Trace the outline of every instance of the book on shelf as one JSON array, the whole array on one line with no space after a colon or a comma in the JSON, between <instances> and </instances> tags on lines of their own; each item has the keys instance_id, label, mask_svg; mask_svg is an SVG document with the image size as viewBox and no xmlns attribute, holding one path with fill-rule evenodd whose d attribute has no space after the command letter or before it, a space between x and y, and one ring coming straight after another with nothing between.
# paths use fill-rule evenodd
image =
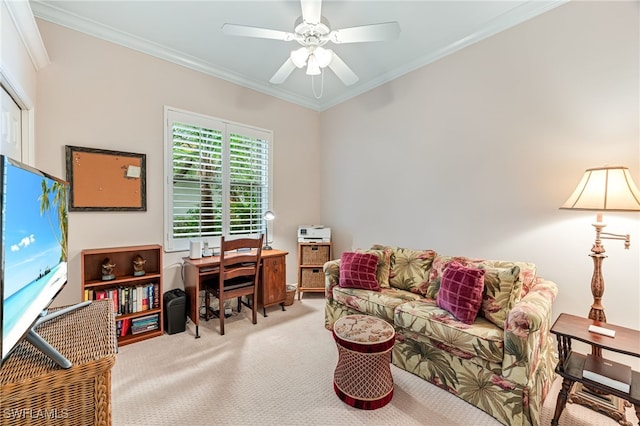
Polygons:
<instances>
[{"instance_id":1,"label":"book on shelf","mask_svg":"<svg viewBox=\"0 0 640 426\"><path fill-rule=\"evenodd\" d=\"M134 313L138 311L137 308L137 297L138 291L137 293L137 288L134 287L129 289L130 293L129 302L129 313Z\"/></svg>"},{"instance_id":2,"label":"book on shelf","mask_svg":"<svg viewBox=\"0 0 640 426\"><path fill-rule=\"evenodd\" d=\"M119 300L118 295L119 293L117 288L112 288L108 290L109 297L112 301L113 305L113 312L117 314L119 310Z\"/></svg>"},{"instance_id":3,"label":"book on shelf","mask_svg":"<svg viewBox=\"0 0 640 426\"><path fill-rule=\"evenodd\" d=\"M112 299L114 312L117 316L141 312L152 309L157 309L160 307L159 300L159 283L149 283L135 286L121 286L98 290L85 289L84 296L86 300Z\"/></svg>"},{"instance_id":4,"label":"book on shelf","mask_svg":"<svg viewBox=\"0 0 640 426\"><path fill-rule=\"evenodd\" d=\"M160 290L159 283L154 283L152 286L152 293L153 297L150 299L153 300L153 308L159 308L160 306Z\"/></svg>"},{"instance_id":5,"label":"book on shelf","mask_svg":"<svg viewBox=\"0 0 640 426\"><path fill-rule=\"evenodd\" d=\"M136 318L132 318L131 329L132 334L136 334L148 331L155 330L159 328L159 314L152 314L145 316Z\"/></svg>"},{"instance_id":6,"label":"book on shelf","mask_svg":"<svg viewBox=\"0 0 640 426\"><path fill-rule=\"evenodd\" d=\"M629 394L632 375L631 367L626 365L622 364L600 357L591 354L587 355L583 369L583 377L590 380L618 390Z\"/></svg>"},{"instance_id":7,"label":"book on shelf","mask_svg":"<svg viewBox=\"0 0 640 426\"><path fill-rule=\"evenodd\" d=\"M132 326L143 324L146 324L154 322L157 323L158 321L158 315L156 314L151 314L153 315L149 315L141 317L133 318L132 321Z\"/></svg>"},{"instance_id":8,"label":"book on shelf","mask_svg":"<svg viewBox=\"0 0 640 426\"><path fill-rule=\"evenodd\" d=\"M123 287L119 289L120 293L120 310L118 313L122 315L128 313L128 305L127 301L128 297L128 287Z\"/></svg>"},{"instance_id":9,"label":"book on shelf","mask_svg":"<svg viewBox=\"0 0 640 426\"><path fill-rule=\"evenodd\" d=\"M135 335L149 331L157 330L159 328L158 324L151 324L145 327L136 328L132 328L132 330L131 334Z\"/></svg>"},{"instance_id":10,"label":"book on shelf","mask_svg":"<svg viewBox=\"0 0 640 426\"><path fill-rule=\"evenodd\" d=\"M123 337L129 334L131 323L131 319L128 318L126 319L121 320L121 331L120 336Z\"/></svg>"},{"instance_id":11,"label":"book on shelf","mask_svg":"<svg viewBox=\"0 0 640 426\"><path fill-rule=\"evenodd\" d=\"M94 299L94 293L92 289L85 289L84 291L84 295L85 301L95 300Z\"/></svg>"}]
</instances>

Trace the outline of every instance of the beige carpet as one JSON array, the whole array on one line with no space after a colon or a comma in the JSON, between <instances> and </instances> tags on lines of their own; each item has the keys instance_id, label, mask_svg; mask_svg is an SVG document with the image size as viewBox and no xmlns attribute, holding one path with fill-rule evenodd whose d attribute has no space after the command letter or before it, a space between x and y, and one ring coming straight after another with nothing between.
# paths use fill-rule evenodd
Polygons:
<instances>
[{"instance_id":1,"label":"beige carpet","mask_svg":"<svg viewBox=\"0 0 640 426\"><path fill-rule=\"evenodd\" d=\"M120 348L112 376L112 405L114 425L404 425L499 425L496 420L471 405L411 374L392 366L395 385L393 399L387 406L371 411L359 410L346 405L334 395L332 377L338 354L331 333L324 329L322 295L304 295L302 302L297 301L284 312L274 307L268 310L268 318L259 315L257 325L251 325L248 308L226 320L226 336L219 336L216 319L200 325L201 339L194 339L194 326L189 324L186 332L159 337ZM580 406L568 404L560 420L560 425L618 425L615 421ZM560 382L556 381L544 408L542 424L549 426ZM628 418L638 422L632 412L628 410Z\"/></svg>"}]
</instances>

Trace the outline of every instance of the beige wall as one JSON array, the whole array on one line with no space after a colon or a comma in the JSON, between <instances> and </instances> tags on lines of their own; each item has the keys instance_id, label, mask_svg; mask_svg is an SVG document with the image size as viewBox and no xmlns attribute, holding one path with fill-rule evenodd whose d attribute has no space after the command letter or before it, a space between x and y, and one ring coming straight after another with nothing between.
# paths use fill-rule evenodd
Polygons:
<instances>
[{"instance_id":1,"label":"beige wall","mask_svg":"<svg viewBox=\"0 0 640 426\"><path fill-rule=\"evenodd\" d=\"M5 1L1 0L0 5L0 83L25 112L22 114L24 123L22 128L23 138L23 144L21 157L17 159L25 163L33 165L34 137L34 109L36 97L36 78L37 70L30 56L29 50L23 42L20 32L29 31L29 28L18 28ZM15 12L24 11L25 5L12 5Z\"/></svg>"},{"instance_id":2,"label":"beige wall","mask_svg":"<svg viewBox=\"0 0 640 426\"><path fill-rule=\"evenodd\" d=\"M4 1L0 1L0 71L10 77L13 83L24 91L24 95L30 99L36 100L36 70L31 60L27 49L20 37L19 31L15 24Z\"/></svg>"},{"instance_id":3,"label":"beige wall","mask_svg":"<svg viewBox=\"0 0 640 426\"><path fill-rule=\"evenodd\" d=\"M296 233L298 224L320 220L320 170L318 161L308 161L319 157L319 113L232 84L39 19L38 24L52 63L38 73L36 166L58 176L65 176L64 146L69 145L143 153L147 155L147 212L72 212L69 219L70 273L68 285L56 300L57 304L73 303L80 299L80 253L82 249L142 244L163 243L163 106L167 105L272 130L274 134L274 210L277 216L274 222L274 246L291 252L287 259L287 283L296 283L297 244ZM165 254L165 290L183 286L180 276L180 259L187 252Z\"/></svg>"},{"instance_id":4,"label":"beige wall","mask_svg":"<svg viewBox=\"0 0 640 426\"><path fill-rule=\"evenodd\" d=\"M554 315L565 312L586 316L592 301L590 283L593 266L588 254L596 235L591 225L596 213L558 210L574 189L586 168L611 164L627 165L640 186L640 85L639 2L572 2L322 113L321 140L323 147L323 221L334 228L336 253L376 243L434 249L444 254L536 262L539 275L556 282L561 290L554 306ZM606 285L604 300L608 321L640 329L640 213L614 213L605 215L608 232L632 234L631 250L624 250L622 241L604 241L609 257L603 262Z\"/></svg>"},{"instance_id":5,"label":"beige wall","mask_svg":"<svg viewBox=\"0 0 640 426\"><path fill-rule=\"evenodd\" d=\"M586 315L591 301L589 286L592 268L588 253L593 242L592 213L558 210L587 167L618 163L629 166L636 182L640 184L639 37L638 2L572 2L320 114L43 21L38 21L52 64L38 73L37 165L55 174L64 174L63 146L67 144L147 153L149 210L145 213L72 213L70 217L71 284L62 298L65 304L79 298L79 253L82 248L162 242L162 108L164 104L275 130L275 245L292 251L288 259L288 282L295 283L295 230L300 223L323 223L333 228L336 257L344 250L380 243L437 249L440 253L536 262L540 276L556 281L561 290L553 311ZM631 250L623 250L621 241L604 241L609 256L604 265L606 288L604 299L609 321L640 329L640 213L605 214L609 232L633 234ZM166 255L166 288L180 287L176 255Z\"/></svg>"}]
</instances>

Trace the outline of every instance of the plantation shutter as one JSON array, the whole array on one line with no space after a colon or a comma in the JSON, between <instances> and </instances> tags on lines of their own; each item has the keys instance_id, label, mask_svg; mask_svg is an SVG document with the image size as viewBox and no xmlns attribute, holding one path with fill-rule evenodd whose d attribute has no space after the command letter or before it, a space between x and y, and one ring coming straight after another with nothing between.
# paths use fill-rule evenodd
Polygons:
<instances>
[{"instance_id":1,"label":"plantation shutter","mask_svg":"<svg viewBox=\"0 0 640 426\"><path fill-rule=\"evenodd\" d=\"M263 218L264 212L268 210L268 193L269 171L268 167L269 151L269 142L265 135L250 129L243 129L236 126L228 126L229 148L229 159L228 163L229 171L229 235L259 234L264 232L264 222Z\"/></svg>"},{"instance_id":2,"label":"plantation shutter","mask_svg":"<svg viewBox=\"0 0 640 426\"><path fill-rule=\"evenodd\" d=\"M168 251L187 250L190 240L203 240L214 246L218 246L221 235L238 236L258 235L265 232L264 212L269 210L270 190L270 154L271 132L231 123L195 114L167 109L167 133L164 141L168 159L165 169L167 183L165 215L166 229L165 246Z\"/></svg>"},{"instance_id":3,"label":"plantation shutter","mask_svg":"<svg viewBox=\"0 0 640 426\"><path fill-rule=\"evenodd\" d=\"M172 126L173 140L173 238L190 238L220 236L222 231L222 201L221 197L223 173L222 164L222 139L223 133L219 130L205 128L178 122L174 122Z\"/></svg>"}]
</instances>

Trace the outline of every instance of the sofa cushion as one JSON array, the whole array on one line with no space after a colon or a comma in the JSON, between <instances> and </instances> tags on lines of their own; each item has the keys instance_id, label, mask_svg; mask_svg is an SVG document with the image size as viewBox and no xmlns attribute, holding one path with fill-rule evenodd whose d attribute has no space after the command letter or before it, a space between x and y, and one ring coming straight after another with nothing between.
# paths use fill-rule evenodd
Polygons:
<instances>
[{"instance_id":1,"label":"sofa cushion","mask_svg":"<svg viewBox=\"0 0 640 426\"><path fill-rule=\"evenodd\" d=\"M385 320L392 324L394 320L394 309L399 305L408 301L420 299L421 296L405 291L392 288L382 288L380 292L376 292L358 289L335 286L332 290L332 296L335 301L359 312L375 316Z\"/></svg>"},{"instance_id":2,"label":"sofa cushion","mask_svg":"<svg viewBox=\"0 0 640 426\"><path fill-rule=\"evenodd\" d=\"M439 307L430 299L421 299L404 303L397 306L394 313L394 321L397 328L421 335L442 343L463 353L469 354L467 358L475 356L493 363L501 363L503 359L503 350L504 330L482 317L478 316L472 325L466 324L457 320L447 311Z\"/></svg>"},{"instance_id":3,"label":"sofa cushion","mask_svg":"<svg viewBox=\"0 0 640 426\"><path fill-rule=\"evenodd\" d=\"M527 292L536 273L536 268L534 264L525 262L517 262L497 260L488 260L463 257L444 256L438 255L434 260L430 273L426 296L435 299L440 288L442 275L447 266L454 261L468 267L475 267L481 269L487 269L490 276L485 273L485 287L482 306L479 313L502 328L508 312L521 298Z\"/></svg>"},{"instance_id":4,"label":"sofa cushion","mask_svg":"<svg viewBox=\"0 0 640 426\"><path fill-rule=\"evenodd\" d=\"M473 264L482 261L479 259L475 259L459 256L456 257L450 256L437 255L434 259L429 273L428 284L425 292L425 296L433 299L437 299L437 295L440 288L442 275L451 262L455 262L465 267L473 266Z\"/></svg>"},{"instance_id":5,"label":"sofa cushion","mask_svg":"<svg viewBox=\"0 0 640 426\"><path fill-rule=\"evenodd\" d=\"M424 250L374 245L371 249L391 249L389 283L391 287L419 294L424 295L429 281L429 272L431 268L433 260L436 256L435 250Z\"/></svg>"},{"instance_id":6,"label":"sofa cushion","mask_svg":"<svg viewBox=\"0 0 640 426\"><path fill-rule=\"evenodd\" d=\"M358 249L357 252L362 253L367 253L376 255L378 258L378 262L376 272L376 278L381 288L388 288L390 287L389 283L390 265L391 249L385 248L387 249L378 249L364 250Z\"/></svg>"},{"instance_id":7,"label":"sofa cushion","mask_svg":"<svg viewBox=\"0 0 640 426\"><path fill-rule=\"evenodd\" d=\"M464 370L480 368L497 375L502 375L502 362L489 361L476 355L465 351L456 346L450 345L406 329L396 329L396 343L392 357L394 364L410 372L416 367L422 369L431 367L428 376L434 373L442 379L446 377L454 383L467 374ZM410 368L403 368L402 364ZM442 382L436 384L441 385Z\"/></svg>"},{"instance_id":8,"label":"sofa cushion","mask_svg":"<svg viewBox=\"0 0 640 426\"><path fill-rule=\"evenodd\" d=\"M515 305L519 301L521 296L522 282L519 278L520 270L519 266L504 267L506 268L491 267L483 264L478 267L485 269L484 279L485 289L482 303L481 312L484 317L503 329L505 321L509 312Z\"/></svg>"},{"instance_id":9,"label":"sofa cushion","mask_svg":"<svg viewBox=\"0 0 640 426\"><path fill-rule=\"evenodd\" d=\"M516 283L519 287L519 292L512 292L513 304L517 303L529 290L533 285L534 280L536 276L536 268L535 264L527 262L515 261L491 260L483 260L479 263L479 267L483 265L485 266L497 268L511 268L515 266L519 267L520 273Z\"/></svg>"},{"instance_id":10,"label":"sofa cushion","mask_svg":"<svg viewBox=\"0 0 640 426\"><path fill-rule=\"evenodd\" d=\"M451 313L455 318L464 323L469 324L473 323L483 302L484 278L485 270L481 269L465 267L456 262L451 262L443 274L439 291L436 299L437 305Z\"/></svg>"},{"instance_id":11,"label":"sofa cushion","mask_svg":"<svg viewBox=\"0 0 640 426\"><path fill-rule=\"evenodd\" d=\"M379 259L376 255L365 253L347 252L343 252L341 256L339 286L345 288L355 288L368 290L379 291L380 287L376 277L376 271Z\"/></svg>"},{"instance_id":12,"label":"sofa cushion","mask_svg":"<svg viewBox=\"0 0 640 426\"><path fill-rule=\"evenodd\" d=\"M532 285L536 276L536 267L533 263L517 261L489 260L456 256L449 256L437 255L433 262L429 277L429 282L426 296L435 299L439 288L440 281L439 279L449 263L453 261L460 263L464 266L472 266L481 267L481 265L501 268L509 268L517 265L520 269L520 280L522 283L521 296L527 293L529 289Z\"/></svg>"}]
</instances>

